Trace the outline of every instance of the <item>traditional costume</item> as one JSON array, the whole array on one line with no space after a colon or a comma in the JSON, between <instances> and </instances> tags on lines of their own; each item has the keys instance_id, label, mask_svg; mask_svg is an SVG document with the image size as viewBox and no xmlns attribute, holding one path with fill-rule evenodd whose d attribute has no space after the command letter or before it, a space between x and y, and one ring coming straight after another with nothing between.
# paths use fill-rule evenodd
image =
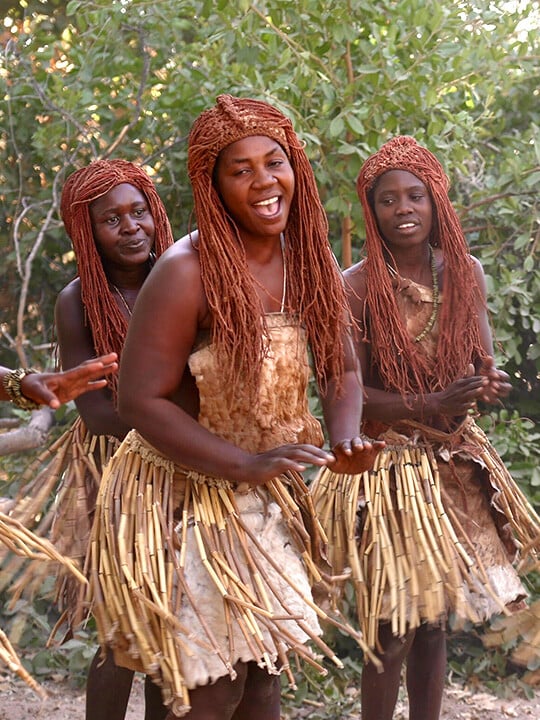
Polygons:
<instances>
[{"instance_id":1,"label":"traditional costume","mask_svg":"<svg viewBox=\"0 0 540 720\"><path fill-rule=\"evenodd\" d=\"M287 655L291 650L316 665L304 644L310 638L338 662L321 640L318 618L328 618L312 601L311 585L321 580L315 561L320 557L322 541L312 510L307 488L298 474L288 473L263 486L239 489L227 481L173 465L132 430L104 473L98 504L93 546L93 574L94 608L102 643L115 649L115 663L145 672L163 688L164 700L179 717L189 710L188 689L211 683L226 673L235 678L235 663L254 661L271 673L290 672ZM237 386L233 406L228 406L225 376L212 344L198 349L189 358L189 368L196 380L200 398L199 422L208 430L254 454L288 443L323 444L320 424L308 411L306 390L309 370L305 338L297 320L285 314L267 315L268 338L258 394L254 403Z\"/></svg>"},{"instance_id":2,"label":"traditional costume","mask_svg":"<svg viewBox=\"0 0 540 720\"><path fill-rule=\"evenodd\" d=\"M324 469L311 487L314 504L329 540L330 560L335 574L349 567L355 590L360 627L370 648L376 648L379 622L390 622L394 635L401 636L423 623L442 624L449 618L455 623L480 622L524 599L527 594L516 572L527 572L538 563L540 548L540 519L509 474L499 456L471 415L442 427L401 420L389 425L368 421L363 423L366 434L387 441L372 470L356 476L338 476ZM372 370L385 389L405 395L438 391L465 374L467 366L483 355L476 321L476 285L463 234L447 195L447 180L438 161L410 137L394 138L364 164L357 183L366 219L366 259L359 267L366 280L366 298L362 332L369 345ZM443 292L439 292L435 269L433 289L400 277L383 255L384 241L378 230L370 196L377 179L388 170L405 170L420 178L431 193L434 210L434 229L430 244L442 248L445 263Z\"/></svg>"},{"instance_id":3,"label":"traditional costume","mask_svg":"<svg viewBox=\"0 0 540 720\"><path fill-rule=\"evenodd\" d=\"M22 477L21 487L10 515L41 537L48 537L59 552L84 567L101 473L103 468L119 445L117 437L90 434L81 418L77 418L69 429L31 464ZM144 170L125 160L99 160L73 173L67 180L62 191L61 214L76 255L82 300L96 355L114 352L121 356L129 319L114 300L118 292L108 281L94 238L89 208L90 204L120 184L127 183L139 189L145 196L155 224L155 237L151 265L174 240L165 209L152 181ZM59 628L66 620L68 637L87 614L86 590L71 574L59 571L56 585L56 601L63 614L58 623ZM15 598L24 592L35 590L51 572L51 568L41 562L29 564L11 588ZM117 375L111 375L107 380L112 399L116 403ZM18 564L13 561L7 567L6 577L18 573Z\"/></svg>"},{"instance_id":4,"label":"traditional costume","mask_svg":"<svg viewBox=\"0 0 540 720\"><path fill-rule=\"evenodd\" d=\"M222 478L200 474L196 468L176 466L132 430L103 474L92 544L92 590L101 643L115 649L115 662L142 670L161 686L164 700L179 717L190 711L189 691L224 676L235 677L234 663L253 661L272 674L285 671L294 685L288 656L292 653L320 667L305 643L309 640L339 664L332 651L320 639L319 618L330 620L312 599L311 584L321 578L317 566L324 544L305 484L297 473L288 473L258 487L239 487ZM193 349L188 366L197 386L200 405L198 421L211 432L248 452L258 453L289 443L323 444L320 426L307 409L308 342L319 381L329 369L339 379L343 366L341 337L345 328L343 284L327 239L327 224L308 159L286 116L264 102L223 96L195 122L190 136L188 165L198 222L197 242L203 285L213 323L207 340ZM227 214L213 183L214 164L221 150L237 140L259 134L275 139L286 151L295 175L295 196L283 242L284 280L280 314L263 314L235 224Z\"/></svg>"}]
</instances>

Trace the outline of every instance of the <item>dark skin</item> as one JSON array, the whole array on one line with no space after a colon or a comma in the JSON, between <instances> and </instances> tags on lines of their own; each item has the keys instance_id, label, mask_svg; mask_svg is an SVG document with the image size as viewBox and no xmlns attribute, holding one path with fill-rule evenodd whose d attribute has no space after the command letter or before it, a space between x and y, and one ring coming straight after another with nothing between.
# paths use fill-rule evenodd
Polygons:
<instances>
[{"instance_id":1,"label":"dark skin","mask_svg":"<svg viewBox=\"0 0 540 720\"><path fill-rule=\"evenodd\" d=\"M237 485L261 485L290 470L301 472L309 465L330 466L338 472L350 472L370 466L381 445L364 442L359 436L362 397L356 356L348 343L343 397L337 398L335 379L330 378L328 390L323 400L324 412L333 448L332 452L307 444L279 446L266 452L252 454L214 435L197 422L193 380L186 371L189 357L200 334L211 329L212 319L203 288L197 248L198 236L194 234L179 241L163 255L141 293L126 341L120 375L120 413L125 422L135 427L159 451L174 461L212 475L226 478ZM263 313L280 312L284 270L279 237L286 227L290 208L294 201L294 175L285 153L275 141L263 136L253 136L232 144L221 153L217 167L217 186L229 212L236 223ZM250 662L237 664L238 677L234 682L226 675L211 685L201 686L190 692L192 708L186 717L190 720L280 720L280 682ZM142 393L122 392L132 386L145 387ZM155 316L160 318L159 328L155 322Z\"/></svg>"},{"instance_id":2,"label":"dark skin","mask_svg":"<svg viewBox=\"0 0 540 720\"><path fill-rule=\"evenodd\" d=\"M117 371L118 367L116 353L112 353L100 357L88 360L69 370L61 372L39 373L33 373L25 376L21 382L21 391L24 396L42 405L48 405L51 409L55 409L85 393L98 390L104 388L107 383L105 377ZM0 401L10 401L10 397L6 392L2 383L4 377L11 371L0 365Z\"/></svg>"},{"instance_id":3,"label":"dark skin","mask_svg":"<svg viewBox=\"0 0 540 720\"><path fill-rule=\"evenodd\" d=\"M154 223L144 196L138 189L123 182L89 205L95 241L109 282L119 289L124 299L115 291L114 297L122 313L128 318L140 289L147 277L150 268L149 259L154 240ZM112 653L108 651L103 659L99 649L90 666L87 682L86 703L86 720L124 720L133 679L133 671L115 665ZM61 291L56 302L55 316L62 366L69 369L94 356L95 351L91 333L85 319L79 279L77 278ZM93 393L79 397L76 401L77 409L90 432L97 435L112 435L122 440L131 428L117 414L109 388L104 387ZM147 677L145 687L145 720L162 720L167 712L162 703L160 690Z\"/></svg>"},{"instance_id":4,"label":"dark skin","mask_svg":"<svg viewBox=\"0 0 540 720\"><path fill-rule=\"evenodd\" d=\"M474 258L474 273L481 294L477 306L481 341L488 358L467 367L462 377L443 390L417 397L405 397L385 390L382 380L373 369L370 360L369 343L359 342L358 349L365 385L364 417L392 424L401 419L416 420L435 427L446 427L459 422L478 401L494 402L508 394L510 387L507 374L497 369L493 359L493 343L485 304L486 284L481 264ZM409 700L409 720L439 720L446 670L446 641L444 627L421 626L408 632L403 639L392 636L389 624L380 624L379 635L382 651L379 656L383 664L382 674L371 662L365 665L362 675L362 720L391 720L398 695L403 662L407 661L407 685ZM403 171L391 171L382 175L375 188L373 205L380 231L384 238L389 262L394 266L400 276L430 287L432 283L429 246L432 220L432 200L426 186L413 174ZM344 273L354 317L358 323L363 319L366 294L366 279L360 263ZM438 249L434 249L439 285L443 291L444 254Z\"/></svg>"}]
</instances>

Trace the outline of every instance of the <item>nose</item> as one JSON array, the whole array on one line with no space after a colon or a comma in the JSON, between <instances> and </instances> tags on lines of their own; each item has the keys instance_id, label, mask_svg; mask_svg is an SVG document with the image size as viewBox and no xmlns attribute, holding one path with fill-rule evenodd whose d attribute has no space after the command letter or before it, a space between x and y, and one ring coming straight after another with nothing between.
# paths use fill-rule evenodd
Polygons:
<instances>
[{"instance_id":1,"label":"nose","mask_svg":"<svg viewBox=\"0 0 540 720\"><path fill-rule=\"evenodd\" d=\"M407 196L399 197L395 206L395 210L397 214L408 214L413 211L411 205Z\"/></svg>"},{"instance_id":2,"label":"nose","mask_svg":"<svg viewBox=\"0 0 540 720\"><path fill-rule=\"evenodd\" d=\"M271 185L277 182L277 181L271 170L265 167L260 167L256 172L254 178L253 184L260 187L266 187Z\"/></svg>"},{"instance_id":3,"label":"nose","mask_svg":"<svg viewBox=\"0 0 540 720\"><path fill-rule=\"evenodd\" d=\"M139 227L138 220L130 214L126 213L125 215L121 216L120 224L122 233L132 233L137 232Z\"/></svg>"}]
</instances>

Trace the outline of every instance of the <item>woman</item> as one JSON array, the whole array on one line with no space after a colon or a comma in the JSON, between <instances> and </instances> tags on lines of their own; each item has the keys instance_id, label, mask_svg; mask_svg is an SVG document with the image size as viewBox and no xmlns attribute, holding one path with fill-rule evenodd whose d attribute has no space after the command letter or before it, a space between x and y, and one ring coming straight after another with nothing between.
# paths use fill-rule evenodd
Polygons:
<instances>
[{"instance_id":1,"label":"woman","mask_svg":"<svg viewBox=\"0 0 540 720\"><path fill-rule=\"evenodd\" d=\"M301 473L309 465L328 465L345 471L369 465L378 448L358 437L361 408L360 374L349 341L344 287L327 238L327 223L309 162L288 118L264 102L224 95L194 123L189 140L188 166L199 229L179 241L160 260L140 295L127 338L121 369L119 403L121 418L134 427L104 473L94 528L92 583L96 600L95 612L102 642L114 644L116 659L153 675L171 709L169 717L280 720L280 671L289 673L289 652L317 664L304 645L310 639L331 656L319 637L322 613L312 601L310 583L320 577L315 563L322 546ZM332 450L322 450L322 428L309 411L307 342L311 349ZM126 609L118 600L128 598Z\"/></svg>"},{"instance_id":2,"label":"woman","mask_svg":"<svg viewBox=\"0 0 540 720\"><path fill-rule=\"evenodd\" d=\"M369 435L387 441L371 473L344 479L323 472L314 485L313 498L322 517L329 518L326 528L333 551L333 568L338 573L344 564L352 564L360 624L370 647L377 649L384 671L367 662L362 675L362 720L391 720L398 694L402 663L407 659L407 683L411 720L434 720L439 717L446 670L445 622L478 622L506 609L520 607L526 593L512 564L517 555L523 567L528 559L536 561L540 548L539 519L508 474L496 452L472 418L479 401L492 403L509 393L508 375L495 367L486 303L486 284L481 265L469 253L460 223L448 197L448 181L438 160L411 137L395 137L365 162L356 183L366 221L366 259L344 272L359 336L358 349L365 381L364 428Z\"/></svg>"},{"instance_id":3,"label":"woman","mask_svg":"<svg viewBox=\"0 0 540 720\"><path fill-rule=\"evenodd\" d=\"M62 218L77 258L78 276L59 293L54 313L62 368L70 368L98 354L113 351L120 357L135 300L157 257L174 242L165 209L152 181L144 170L125 160L99 160L73 173L64 184L61 201ZM53 525L49 536L59 551L84 565L102 469L130 428L119 416L117 410L117 376L111 376L106 388L78 398L76 402L80 417L66 434L48 451L55 456L32 483L37 493L25 492L27 501L17 503L17 515L24 523L34 516L61 480L55 504L40 525L39 531L42 535ZM86 720L122 720L125 714L133 676L126 668L116 668L110 653L104 661L99 650L90 668L87 686ZM60 606L66 613L70 633L86 615L85 588L65 572L58 578L57 591ZM146 686L147 717L160 717L163 713L159 692L149 681ZM35 568L31 567L33 584L40 577Z\"/></svg>"}]
</instances>

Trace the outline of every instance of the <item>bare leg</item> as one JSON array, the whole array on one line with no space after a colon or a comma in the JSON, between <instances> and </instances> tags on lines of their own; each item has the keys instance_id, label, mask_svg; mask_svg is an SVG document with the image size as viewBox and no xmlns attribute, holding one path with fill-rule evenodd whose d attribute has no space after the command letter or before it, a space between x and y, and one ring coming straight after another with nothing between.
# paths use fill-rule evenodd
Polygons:
<instances>
[{"instance_id":1,"label":"bare leg","mask_svg":"<svg viewBox=\"0 0 540 720\"><path fill-rule=\"evenodd\" d=\"M444 628L424 625L417 629L407 662L407 685L409 701L409 720L439 720L446 675L446 636Z\"/></svg>"},{"instance_id":2,"label":"bare leg","mask_svg":"<svg viewBox=\"0 0 540 720\"><path fill-rule=\"evenodd\" d=\"M233 716L233 720L252 720L256 718L260 720L280 720L281 694L281 686L279 676L268 674L266 670L260 668L252 661L248 666L248 673L245 684L243 696Z\"/></svg>"},{"instance_id":3,"label":"bare leg","mask_svg":"<svg viewBox=\"0 0 540 720\"><path fill-rule=\"evenodd\" d=\"M86 693L86 720L124 720L132 684L134 673L129 669L116 666L113 659L112 651L108 650L103 663L99 649L90 666L87 680Z\"/></svg>"},{"instance_id":4,"label":"bare leg","mask_svg":"<svg viewBox=\"0 0 540 720\"><path fill-rule=\"evenodd\" d=\"M150 677L146 676L145 681L145 720L165 720L168 710L163 701L160 687L151 681Z\"/></svg>"},{"instance_id":5,"label":"bare leg","mask_svg":"<svg viewBox=\"0 0 540 720\"><path fill-rule=\"evenodd\" d=\"M234 714L242 699L247 675L247 664L238 662L235 668L238 674L237 678L233 681L227 676L221 677L213 684L198 687L190 692L191 711L185 716L186 720L232 720ZM167 716L167 720L175 720L176 716L170 711Z\"/></svg>"},{"instance_id":6,"label":"bare leg","mask_svg":"<svg viewBox=\"0 0 540 720\"><path fill-rule=\"evenodd\" d=\"M379 636L382 652L379 656L383 665L383 672L378 671L374 664L367 662L362 670L361 695L362 720L392 720L401 680L401 670L403 662L408 653L414 638L414 632L410 632L403 638L392 636L390 624L386 623L379 627Z\"/></svg>"}]
</instances>

